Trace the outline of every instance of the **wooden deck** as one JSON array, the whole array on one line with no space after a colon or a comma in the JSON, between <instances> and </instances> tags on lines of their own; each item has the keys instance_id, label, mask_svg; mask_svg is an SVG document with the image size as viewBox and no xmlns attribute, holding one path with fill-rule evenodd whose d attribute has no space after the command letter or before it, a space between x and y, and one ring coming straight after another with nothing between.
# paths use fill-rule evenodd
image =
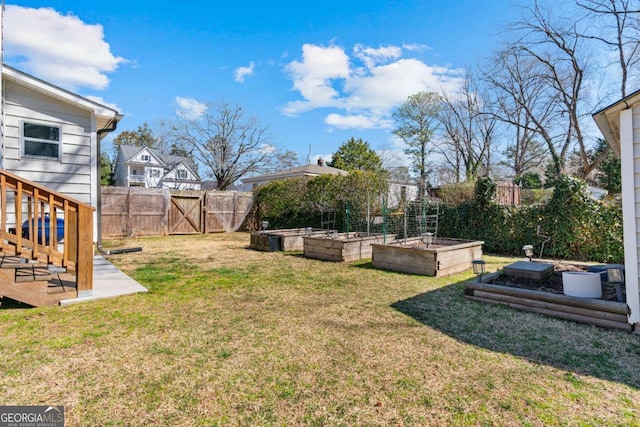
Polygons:
<instances>
[{"instance_id":1,"label":"wooden deck","mask_svg":"<svg viewBox=\"0 0 640 427\"><path fill-rule=\"evenodd\" d=\"M27 269L0 269L0 298L8 298L35 307L58 305L61 300L63 300L77 297L76 281L75 276L69 273L50 273L47 268L38 267L34 267L32 272ZM31 280L27 282L20 282L25 279L25 275L31 276ZM2 308L2 301L0 300L0 308ZM32 280L34 273L36 280Z\"/></svg>"}]
</instances>

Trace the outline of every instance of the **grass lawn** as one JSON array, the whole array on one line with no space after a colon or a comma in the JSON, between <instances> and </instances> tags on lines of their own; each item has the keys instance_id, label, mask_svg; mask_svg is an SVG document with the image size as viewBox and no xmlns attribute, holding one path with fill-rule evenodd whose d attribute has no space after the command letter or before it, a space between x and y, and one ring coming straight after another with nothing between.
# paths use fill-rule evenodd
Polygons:
<instances>
[{"instance_id":1,"label":"grass lawn","mask_svg":"<svg viewBox=\"0 0 640 427\"><path fill-rule=\"evenodd\" d=\"M150 289L149 293L63 307L0 310L0 405L65 405L67 426L95 426L338 425L482 425L581 426L640 425L640 336L618 331L611 331L463 299L462 282L473 277L471 272L439 279L374 270L369 260L344 264L305 259L301 254L256 252L248 249L248 233L225 234L144 238L127 241L127 246L143 246L142 252L111 256L109 260ZM494 271L513 259L485 256L488 271Z\"/></svg>"}]
</instances>

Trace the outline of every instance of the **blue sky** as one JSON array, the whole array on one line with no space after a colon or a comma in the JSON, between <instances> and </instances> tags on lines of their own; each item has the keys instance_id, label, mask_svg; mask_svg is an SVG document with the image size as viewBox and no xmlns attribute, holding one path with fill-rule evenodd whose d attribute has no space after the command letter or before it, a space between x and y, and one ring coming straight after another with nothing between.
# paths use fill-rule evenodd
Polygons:
<instances>
[{"instance_id":1,"label":"blue sky","mask_svg":"<svg viewBox=\"0 0 640 427\"><path fill-rule=\"evenodd\" d=\"M410 95L421 90L455 90L463 69L481 62L500 43L500 28L519 13L509 0L393 0L300 2L296 1L193 2L137 1L123 2L53 1L15 1L6 3L4 22L5 63L38 77L115 107L125 116L114 135L123 130L134 130L146 121L153 128L161 119L171 119L178 112L222 102L238 105L271 129L273 146L297 152L301 163L323 156L327 159L350 136L367 140L373 149L401 152L402 146L392 135L391 111Z\"/></svg>"}]
</instances>

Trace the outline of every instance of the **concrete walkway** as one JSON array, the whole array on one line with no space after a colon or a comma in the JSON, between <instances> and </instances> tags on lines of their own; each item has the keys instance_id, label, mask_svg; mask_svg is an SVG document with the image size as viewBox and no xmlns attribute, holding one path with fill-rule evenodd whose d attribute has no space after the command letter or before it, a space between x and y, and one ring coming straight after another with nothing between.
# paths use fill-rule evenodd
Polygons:
<instances>
[{"instance_id":1,"label":"concrete walkway","mask_svg":"<svg viewBox=\"0 0 640 427\"><path fill-rule=\"evenodd\" d=\"M102 255L95 255L93 265L93 288L90 296L81 296L77 298L61 300L59 304L63 306L78 303L85 302L137 293L143 293L149 290L125 274L108 261Z\"/></svg>"}]
</instances>

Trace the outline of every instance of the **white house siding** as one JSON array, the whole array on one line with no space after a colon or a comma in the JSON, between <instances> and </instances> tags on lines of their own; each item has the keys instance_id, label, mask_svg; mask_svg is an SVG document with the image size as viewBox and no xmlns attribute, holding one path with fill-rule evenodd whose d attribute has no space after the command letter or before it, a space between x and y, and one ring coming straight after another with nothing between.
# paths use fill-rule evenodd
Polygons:
<instances>
[{"instance_id":1,"label":"white house siding","mask_svg":"<svg viewBox=\"0 0 640 427\"><path fill-rule=\"evenodd\" d=\"M201 184L199 178L193 174L191 170L183 164L179 164L162 178L161 186L164 188L182 190L201 190ZM179 170L186 171L186 178L178 178L177 175Z\"/></svg>"},{"instance_id":2,"label":"white house siding","mask_svg":"<svg viewBox=\"0 0 640 427\"><path fill-rule=\"evenodd\" d=\"M201 185L199 182L195 182L191 183L182 181L178 182L175 182L163 180L162 184L162 188L168 189L183 190L194 190L198 191L201 190Z\"/></svg>"},{"instance_id":3,"label":"white house siding","mask_svg":"<svg viewBox=\"0 0 640 427\"><path fill-rule=\"evenodd\" d=\"M73 107L9 82L5 82L5 95L4 114L5 134L3 156L3 168L25 178L49 187L54 190L63 193L80 201L95 205L95 201L91 200L92 174L91 125L91 113ZM61 160L21 159L20 154L21 121L55 125L61 127Z\"/></svg>"},{"instance_id":4,"label":"white house siding","mask_svg":"<svg viewBox=\"0 0 640 427\"><path fill-rule=\"evenodd\" d=\"M156 158L154 154L147 149L145 149L139 153L133 158L129 160L130 163L134 163L143 164L146 166L161 166L164 164L160 160ZM148 156L149 160L145 160L143 156Z\"/></svg>"},{"instance_id":5,"label":"white house siding","mask_svg":"<svg viewBox=\"0 0 640 427\"><path fill-rule=\"evenodd\" d=\"M42 93L28 89L12 82L5 81L4 106L3 105L4 124L3 168L31 181L36 182L79 201L97 207L98 187L97 158L97 142L91 130L96 128L93 113L56 100ZM57 126L61 128L60 144L61 154L60 160L21 158L21 126L24 121ZM10 203L7 207L7 221L10 226L15 226L15 207ZM93 241L97 241L97 212L94 212L94 220Z\"/></svg>"},{"instance_id":6,"label":"white house siding","mask_svg":"<svg viewBox=\"0 0 640 427\"><path fill-rule=\"evenodd\" d=\"M640 322L640 290L638 285L640 278L640 170L636 166L640 164L640 107L628 108L620 112L620 139L622 182L624 229L624 243L627 303L630 309L629 323L636 324Z\"/></svg>"}]
</instances>

